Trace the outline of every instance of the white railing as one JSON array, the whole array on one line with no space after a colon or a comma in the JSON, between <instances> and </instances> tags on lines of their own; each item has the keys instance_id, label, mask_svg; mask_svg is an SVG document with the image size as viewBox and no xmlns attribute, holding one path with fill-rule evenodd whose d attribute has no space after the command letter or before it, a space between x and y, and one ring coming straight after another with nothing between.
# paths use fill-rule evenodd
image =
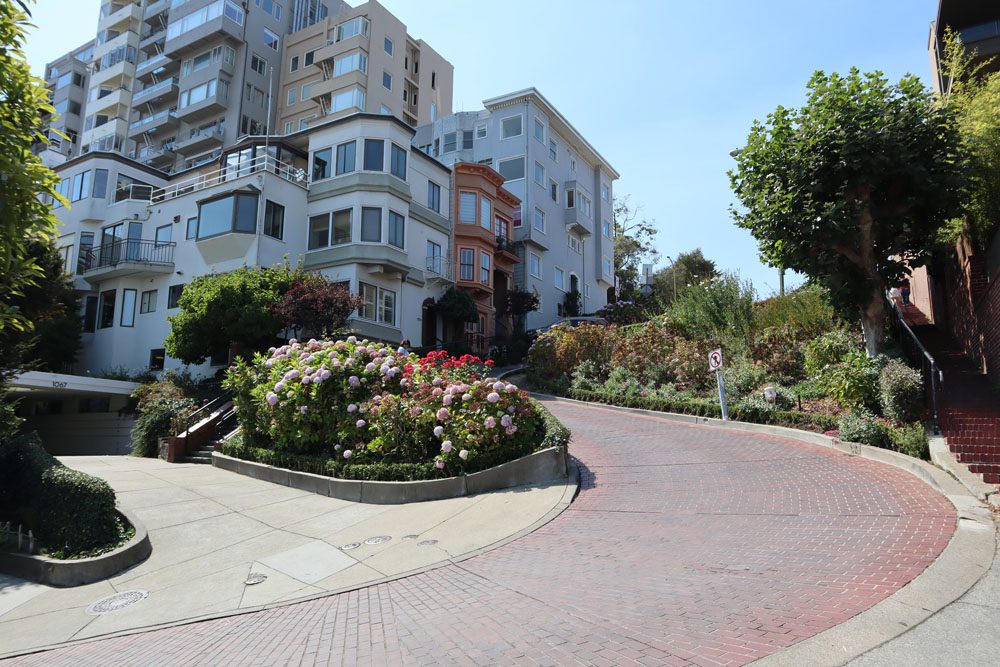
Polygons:
<instances>
[{"instance_id":1,"label":"white railing","mask_svg":"<svg viewBox=\"0 0 1000 667\"><path fill-rule=\"evenodd\" d=\"M176 118L176 110L172 109L167 109L147 117L141 118L129 124L130 131L135 130L142 126L170 118Z\"/></svg>"},{"instance_id":2,"label":"white railing","mask_svg":"<svg viewBox=\"0 0 1000 667\"><path fill-rule=\"evenodd\" d=\"M428 255L426 258L425 268L430 278L439 277L449 281L453 279L453 265L450 260L440 255Z\"/></svg>"},{"instance_id":3,"label":"white railing","mask_svg":"<svg viewBox=\"0 0 1000 667\"><path fill-rule=\"evenodd\" d=\"M137 103L146 98L151 96L156 92L165 90L177 85L177 79L173 76L154 85L141 89L133 94L133 104Z\"/></svg>"},{"instance_id":4,"label":"white railing","mask_svg":"<svg viewBox=\"0 0 1000 667\"><path fill-rule=\"evenodd\" d=\"M156 66L170 62L172 59L165 55L161 54L140 62L137 67L137 74L141 73L145 73L147 69L150 69Z\"/></svg>"},{"instance_id":5,"label":"white railing","mask_svg":"<svg viewBox=\"0 0 1000 667\"><path fill-rule=\"evenodd\" d=\"M287 181L305 189L307 185L306 173L304 169L295 167L269 156L261 156L256 158L220 168L153 191L149 201L155 204L202 190L260 172L270 172Z\"/></svg>"}]
</instances>

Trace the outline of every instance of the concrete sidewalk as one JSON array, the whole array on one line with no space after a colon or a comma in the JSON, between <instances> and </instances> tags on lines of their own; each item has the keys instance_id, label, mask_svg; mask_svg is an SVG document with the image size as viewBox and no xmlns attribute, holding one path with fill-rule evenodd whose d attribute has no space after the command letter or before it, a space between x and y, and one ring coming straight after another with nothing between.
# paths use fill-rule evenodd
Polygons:
<instances>
[{"instance_id":1,"label":"concrete sidewalk","mask_svg":"<svg viewBox=\"0 0 1000 667\"><path fill-rule=\"evenodd\" d=\"M576 487L566 484L536 485L476 496L402 505L366 505L311 494L206 466L169 464L158 460L123 457L63 457L66 465L105 479L114 487L120 505L133 511L148 528L153 554L144 562L104 582L62 590L11 578L0 578L0 653L8 654L59 643L271 606L335 591L344 591L444 564L518 534L567 505ZM102 616L87 615L86 606L110 594L138 589L150 595L132 607ZM251 573L267 577L259 584L245 585Z\"/></svg>"}]
</instances>

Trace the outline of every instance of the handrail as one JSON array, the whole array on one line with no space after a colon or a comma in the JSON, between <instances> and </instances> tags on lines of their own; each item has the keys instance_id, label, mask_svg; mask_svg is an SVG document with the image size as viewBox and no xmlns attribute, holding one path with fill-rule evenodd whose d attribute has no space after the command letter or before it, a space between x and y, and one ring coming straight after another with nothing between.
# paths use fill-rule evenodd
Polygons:
<instances>
[{"instance_id":1,"label":"handrail","mask_svg":"<svg viewBox=\"0 0 1000 667\"><path fill-rule=\"evenodd\" d=\"M938 385L943 382L944 378L933 357L927 350L907 323L895 301L890 298L887 301L894 316L891 322L891 326L898 340L904 338L899 332L905 332L905 342L909 343L919 353L922 373L930 379L929 389L930 393L930 406L932 410L932 426L935 434L940 434L938 396ZM900 344L906 347L903 340L899 340Z\"/></svg>"},{"instance_id":2,"label":"handrail","mask_svg":"<svg viewBox=\"0 0 1000 667\"><path fill-rule=\"evenodd\" d=\"M173 263L174 242L162 242L134 239L119 239L112 242L94 246L83 255L82 268L82 274L101 268L113 267L125 262L150 264L169 265Z\"/></svg>"},{"instance_id":3,"label":"handrail","mask_svg":"<svg viewBox=\"0 0 1000 667\"><path fill-rule=\"evenodd\" d=\"M207 415L213 414L218 408L231 400L233 395L231 391L225 391L188 415L186 421L184 435L184 443L185 455L188 450L188 441L190 432L192 427Z\"/></svg>"},{"instance_id":4,"label":"handrail","mask_svg":"<svg viewBox=\"0 0 1000 667\"><path fill-rule=\"evenodd\" d=\"M264 155L233 165L226 165L220 168L153 191L150 200L154 204L195 192L239 178L260 172L267 171L275 174L285 180L304 188L306 187L306 173L304 169L294 167L270 156Z\"/></svg>"}]
</instances>

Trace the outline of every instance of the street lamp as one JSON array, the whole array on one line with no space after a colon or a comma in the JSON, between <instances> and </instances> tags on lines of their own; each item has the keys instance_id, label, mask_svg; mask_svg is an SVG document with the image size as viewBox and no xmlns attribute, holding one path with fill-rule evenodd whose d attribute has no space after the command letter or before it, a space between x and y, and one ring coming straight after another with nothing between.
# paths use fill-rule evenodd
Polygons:
<instances>
[{"instance_id":1,"label":"street lamp","mask_svg":"<svg viewBox=\"0 0 1000 667\"><path fill-rule=\"evenodd\" d=\"M665 258L670 262L670 266L673 285L673 298L671 303L675 300L677 295L676 282L676 273L674 261L669 255L665 255Z\"/></svg>"}]
</instances>

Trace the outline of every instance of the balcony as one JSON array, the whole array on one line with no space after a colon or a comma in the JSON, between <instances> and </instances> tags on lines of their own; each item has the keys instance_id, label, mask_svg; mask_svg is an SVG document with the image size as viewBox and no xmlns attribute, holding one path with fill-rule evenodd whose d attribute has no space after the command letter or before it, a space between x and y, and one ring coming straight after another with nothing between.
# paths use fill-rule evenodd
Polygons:
<instances>
[{"instance_id":1,"label":"balcony","mask_svg":"<svg viewBox=\"0 0 1000 667\"><path fill-rule=\"evenodd\" d=\"M198 175L180 182L152 190L149 201L155 205L182 196L200 191L247 176L261 172L268 172L302 188L307 189L307 183L305 170L277 160L269 156L262 156L240 163L236 169L226 167Z\"/></svg>"},{"instance_id":2,"label":"balcony","mask_svg":"<svg viewBox=\"0 0 1000 667\"><path fill-rule=\"evenodd\" d=\"M158 26L144 32L141 36L139 46L140 50L150 54L158 53L161 49L157 47L162 45L165 39L166 28L162 26Z\"/></svg>"},{"instance_id":3,"label":"balcony","mask_svg":"<svg viewBox=\"0 0 1000 667\"><path fill-rule=\"evenodd\" d=\"M142 274L168 274L173 272L174 268L173 252L176 244L172 242L162 242L127 239L120 239L91 249L80 257L80 271L85 279L95 285L104 280Z\"/></svg>"},{"instance_id":4,"label":"balcony","mask_svg":"<svg viewBox=\"0 0 1000 667\"><path fill-rule=\"evenodd\" d=\"M169 96L176 96L178 89L178 82L176 78L171 77L158 83L146 87L134 93L132 97L132 104L149 103L157 101Z\"/></svg>"},{"instance_id":5,"label":"balcony","mask_svg":"<svg viewBox=\"0 0 1000 667\"><path fill-rule=\"evenodd\" d=\"M591 235L590 220L580 212L579 208L567 208L564 213L564 220L567 231L573 232L581 236L587 237Z\"/></svg>"},{"instance_id":6,"label":"balcony","mask_svg":"<svg viewBox=\"0 0 1000 667\"><path fill-rule=\"evenodd\" d=\"M171 65L177 65L176 61L162 54L147 59L138 64L136 68L136 77L140 78L144 76L166 70Z\"/></svg>"},{"instance_id":7,"label":"balcony","mask_svg":"<svg viewBox=\"0 0 1000 667\"><path fill-rule=\"evenodd\" d=\"M177 112L177 117L186 122L194 122L217 114L226 110L227 106L228 95L225 92L217 93L197 102L193 103L181 108Z\"/></svg>"},{"instance_id":8,"label":"balcony","mask_svg":"<svg viewBox=\"0 0 1000 667\"><path fill-rule=\"evenodd\" d=\"M430 282L453 283L453 263L448 259L440 255L432 255L426 257L425 272L425 279Z\"/></svg>"},{"instance_id":9,"label":"balcony","mask_svg":"<svg viewBox=\"0 0 1000 667\"><path fill-rule=\"evenodd\" d=\"M520 259L517 253L515 243L501 236L496 236L496 250L498 254L497 256L497 260L506 259L513 262L520 262Z\"/></svg>"},{"instance_id":10,"label":"balcony","mask_svg":"<svg viewBox=\"0 0 1000 667\"><path fill-rule=\"evenodd\" d=\"M101 94L95 99L88 102L86 110L88 115L101 113L111 108L122 105L121 113L127 113L127 105L125 101L130 93L128 89L122 86ZM106 115L119 116L118 109Z\"/></svg>"},{"instance_id":11,"label":"balcony","mask_svg":"<svg viewBox=\"0 0 1000 667\"><path fill-rule=\"evenodd\" d=\"M99 19L98 28L98 32L123 26L127 27L133 19L137 21L143 16L143 10L139 3L131 3L130 3L111 13Z\"/></svg>"},{"instance_id":12,"label":"balcony","mask_svg":"<svg viewBox=\"0 0 1000 667\"><path fill-rule=\"evenodd\" d=\"M130 138L143 133L153 135L170 130L175 130L178 125L178 119L175 109L167 109L147 117L135 121L130 123L128 133Z\"/></svg>"},{"instance_id":13,"label":"balcony","mask_svg":"<svg viewBox=\"0 0 1000 667\"><path fill-rule=\"evenodd\" d=\"M211 43L217 43L220 38L226 38L237 43L243 42L243 29L240 24L225 15L220 15L188 30L178 30L170 28L182 19L173 20L168 28L168 32L164 47L164 54L178 58L192 53Z\"/></svg>"},{"instance_id":14,"label":"balcony","mask_svg":"<svg viewBox=\"0 0 1000 667\"><path fill-rule=\"evenodd\" d=\"M130 158L151 166L162 169L165 169L172 166L176 160L175 148L171 145L167 146L144 146L132 151L129 156Z\"/></svg>"},{"instance_id":15,"label":"balcony","mask_svg":"<svg viewBox=\"0 0 1000 667\"><path fill-rule=\"evenodd\" d=\"M224 131L216 128L200 130L193 131L189 137L177 142L175 146L175 151L183 155L190 155L202 152L212 147L221 145L224 140Z\"/></svg>"},{"instance_id":16,"label":"balcony","mask_svg":"<svg viewBox=\"0 0 1000 667\"><path fill-rule=\"evenodd\" d=\"M160 24L167 16L163 12L169 8L171 4L170 0L160 0L146 6L143 16L143 21L152 24Z\"/></svg>"}]
</instances>

